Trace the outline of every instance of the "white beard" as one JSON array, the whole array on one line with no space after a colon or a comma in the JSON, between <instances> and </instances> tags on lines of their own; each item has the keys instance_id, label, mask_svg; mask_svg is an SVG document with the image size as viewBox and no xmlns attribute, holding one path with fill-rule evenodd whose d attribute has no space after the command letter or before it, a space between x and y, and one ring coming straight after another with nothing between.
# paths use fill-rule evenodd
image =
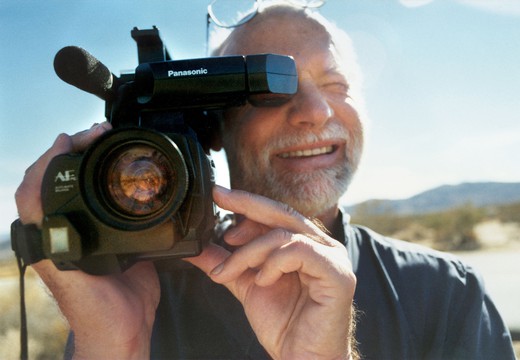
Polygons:
<instances>
[{"instance_id":1,"label":"white beard","mask_svg":"<svg viewBox=\"0 0 520 360\"><path fill-rule=\"evenodd\" d=\"M336 206L340 197L345 193L357 168L360 159L362 144L362 133L350 135L344 127L336 123L332 123L319 134L307 133L303 134L284 135L272 141L260 154L253 154L245 149L246 145L239 149L235 140L237 135L232 132L224 132L223 140L228 159L232 187L262 195L289 205L306 216L314 217ZM298 173L283 170L275 172L271 166L269 156L274 150L296 145L309 144L338 137L346 139L346 161L331 168L319 169L302 173Z\"/></svg>"}]
</instances>

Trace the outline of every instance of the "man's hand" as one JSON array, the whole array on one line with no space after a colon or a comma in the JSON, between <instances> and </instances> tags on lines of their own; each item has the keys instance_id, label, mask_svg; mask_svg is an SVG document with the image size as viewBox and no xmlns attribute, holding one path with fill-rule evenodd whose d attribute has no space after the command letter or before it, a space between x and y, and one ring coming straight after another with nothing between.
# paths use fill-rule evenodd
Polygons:
<instances>
[{"instance_id":1,"label":"man's hand","mask_svg":"<svg viewBox=\"0 0 520 360\"><path fill-rule=\"evenodd\" d=\"M242 303L249 321L259 340L272 357L278 359L332 359L337 358L346 359L352 356L353 299L356 283L346 249L342 244L328 236L315 224L287 206L265 198L242 191L230 191L216 186L213 199L220 207L242 215L246 218L236 227L228 231L224 238L227 243L238 248L232 254L214 244L207 247L199 257L186 259L206 272L214 281L225 285Z\"/></svg>"},{"instance_id":2,"label":"man's hand","mask_svg":"<svg viewBox=\"0 0 520 360\"><path fill-rule=\"evenodd\" d=\"M200 256L188 260L202 269L215 281L228 287L243 305L249 320L261 343L274 358L292 359L317 358L349 358L351 347L352 302L356 282L345 247L325 234L319 227L296 212L279 203L241 191L228 191L218 187L214 192L214 199L220 207L244 215L245 220L225 235L225 241L238 248L232 254L217 245L209 245ZM75 335L75 358L149 358L150 338L160 295L158 277L152 264L147 262L138 263L122 274L103 276L92 276L80 271L59 271L50 260L44 260L32 265L52 292ZM56 155L73 152L82 152L98 137L111 127L105 123L71 136L61 134L50 149L29 168L16 194L16 201L22 223L41 225L43 214L40 196L42 178L49 162Z\"/></svg>"},{"instance_id":3,"label":"man's hand","mask_svg":"<svg viewBox=\"0 0 520 360\"><path fill-rule=\"evenodd\" d=\"M106 276L93 276L80 271L59 271L50 260L42 260L33 266L53 294L75 335L75 358L148 358L150 339L156 310L160 295L160 289L157 274L152 264L147 262L137 264L122 274ZM40 193L43 175L51 159L57 155L72 152L82 152L100 135L110 129L109 123L103 123L83 132L70 136L63 134L58 137L52 147L33 164L27 171L23 181L16 193L16 200L21 221L25 224L34 224L41 225L43 214Z\"/></svg>"}]
</instances>

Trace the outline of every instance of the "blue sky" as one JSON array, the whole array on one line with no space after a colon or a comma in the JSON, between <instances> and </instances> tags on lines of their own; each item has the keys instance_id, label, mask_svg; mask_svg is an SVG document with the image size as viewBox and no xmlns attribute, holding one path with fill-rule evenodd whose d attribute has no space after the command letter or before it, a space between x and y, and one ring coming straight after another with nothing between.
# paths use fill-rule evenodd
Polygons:
<instances>
[{"instance_id":1,"label":"blue sky","mask_svg":"<svg viewBox=\"0 0 520 360\"><path fill-rule=\"evenodd\" d=\"M360 171L345 199L348 204L371 198L403 198L442 184L454 184L467 181L520 181L519 151L520 143L520 2L511 0L330 0L319 10L351 34L365 79L364 91L370 120L366 153ZM144 29L156 24L170 52L176 59L204 56L206 0L177 1L37 0L0 0L1 53L0 64L0 167L4 173L0 177L0 234L7 233L9 224L16 216L13 194L26 168L49 146L60 132L73 133L103 119L103 101L65 84L54 74L52 63L55 53L65 45L83 46L117 74L122 70L132 70L137 64L135 44L129 34L134 25Z\"/></svg>"}]
</instances>

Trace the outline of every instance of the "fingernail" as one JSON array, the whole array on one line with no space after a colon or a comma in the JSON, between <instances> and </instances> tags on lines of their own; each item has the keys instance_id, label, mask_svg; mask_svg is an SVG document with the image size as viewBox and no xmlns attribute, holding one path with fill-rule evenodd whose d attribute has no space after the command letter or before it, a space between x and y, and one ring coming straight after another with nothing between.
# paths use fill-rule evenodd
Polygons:
<instances>
[{"instance_id":1,"label":"fingernail","mask_svg":"<svg viewBox=\"0 0 520 360\"><path fill-rule=\"evenodd\" d=\"M210 275L217 275L221 273L224 267L224 263L222 263L217 266L211 271Z\"/></svg>"},{"instance_id":2,"label":"fingernail","mask_svg":"<svg viewBox=\"0 0 520 360\"><path fill-rule=\"evenodd\" d=\"M231 193L231 190L222 186L216 184L215 186L215 190L218 192L225 194L227 194Z\"/></svg>"},{"instance_id":3,"label":"fingernail","mask_svg":"<svg viewBox=\"0 0 520 360\"><path fill-rule=\"evenodd\" d=\"M227 231L226 229L225 236L227 238L233 238L238 237L241 233L242 232L240 228L236 227L230 227Z\"/></svg>"}]
</instances>

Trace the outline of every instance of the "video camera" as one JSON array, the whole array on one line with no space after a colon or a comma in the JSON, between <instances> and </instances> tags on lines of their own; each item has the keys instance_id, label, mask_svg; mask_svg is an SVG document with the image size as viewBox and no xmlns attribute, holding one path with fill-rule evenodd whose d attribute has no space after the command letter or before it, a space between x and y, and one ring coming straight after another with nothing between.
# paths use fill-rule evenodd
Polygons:
<instances>
[{"instance_id":1,"label":"video camera","mask_svg":"<svg viewBox=\"0 0 520 360\"><path fill-rule=\"evenodd\" d=\"M115 77L104 65L83 49L76 47L65 47L56 54L53 66L61 79L83 90L101 97L106 103L105 115L113 127L82 154L59 155L51 161L44 176L41 193L44 216L42 228L42 247L45 257L51 259L60 270L79 269L92 274L105 274L123 271L139 260L163 260L172 258L196 256L212 237L216 220L216 214L211 193L214 184L213 163L209 156L210 140L216 131L217 114L230 107L250 103L254 106L275 106L286 102L297 90L297 74L293 59L287 56L269 54L217 57L173 61L160 38L158 28L144 30L132 29L131 36L137 43L139 62L135 72Z\"/></svg>"}]
</instances>

